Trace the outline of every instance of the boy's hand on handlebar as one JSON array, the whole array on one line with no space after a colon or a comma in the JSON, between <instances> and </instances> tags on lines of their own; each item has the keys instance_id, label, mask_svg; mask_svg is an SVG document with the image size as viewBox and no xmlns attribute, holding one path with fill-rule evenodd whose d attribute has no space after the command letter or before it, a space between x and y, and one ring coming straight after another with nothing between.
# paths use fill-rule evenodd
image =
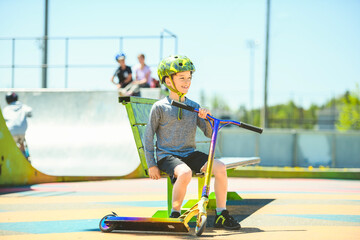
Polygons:
<instances>
[{"instance_id":1,"label":"boy's hand on handlebar","mask_svg":"<svg viewBox=\"0 0 360 240\"><path fill-rule=\"evenodd\" d=\"M160 173L160 171L158 167L156 166L152 166L154 167L151 167L147 170L149 170L149 177L154 180L157 180L161 178Z\"/></svg>"},{"instance_id":2,"label":"boy's hand on handlebar","mask_svg":"<svg viewBox=\"0 0 360 240\"><path fill-rule=\"evenodd\" d=\"M207 114L211 115L210 111L209 110L204 108L200 108L199 111L198 116L201 118L206 119Z\"/></svg>"}]
</instances>

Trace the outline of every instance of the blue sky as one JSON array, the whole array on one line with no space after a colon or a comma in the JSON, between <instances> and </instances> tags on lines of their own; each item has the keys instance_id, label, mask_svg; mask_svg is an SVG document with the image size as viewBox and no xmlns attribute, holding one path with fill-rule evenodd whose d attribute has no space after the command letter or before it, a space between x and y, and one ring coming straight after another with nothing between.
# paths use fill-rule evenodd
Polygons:
<instances>
[{"instance_id":1,"label":"blue sky","mask_svg":"<svg viewBox=\"0 0 360 240\"><path fill-rule=\"evenodd\" d=\"M221 96L231 107L236 108L240 105L250 106L249 49L246 44L249 39L257 40L259 44L255 51L254 72L254 105L259 107L263 103L264 81L265 25L266 0L220 1L171 1L161 0L155 1L135 0L131 1L109 0L49 0L49 37L99 36L122 36L159 35L164 28L176 34L179 40L178 53L186 55L192 59L197 69L188 97L198 101L202 89L208 98L214 95ZM272 0L271 17L268 100L270 104L285 102L291 99L306 107L313 103L321 104L333 97L355 88L360 79L360 0L305 0L301 1L283 0ZM109 80L116 67L114 56L119 50L119 41L105 40L89 41L71 40L69 47L69 64L95 64L110 65L110 67L89 69L77 68L69 70L69 87L77 89L90 89L109 90L114 88ZM39 37L43 36L44 0L0 0L0 37ZM155 67L159 61L159 40L124 40L124 50L127 55L127 64L134 66L137 62L136 56L140 53L144 53L148 64ZM40 42L35 40L16 42L15 64L36 65L41 64ZM15 70L15 87L35 88L41 86L41 71L36 67ZM64 64L64 41L54 40L49 43L49 64ZM52 68L49 72L49 88L64 88L64 68ZM11 42L2 40L0 44L0 65L11 65ZM0 68L0 88L11 87L11 69ZM174 53L174 43L169 39L165 41L164 56ZM157 77L154 69L153 77Z\"/></svg>"}]
</instances>

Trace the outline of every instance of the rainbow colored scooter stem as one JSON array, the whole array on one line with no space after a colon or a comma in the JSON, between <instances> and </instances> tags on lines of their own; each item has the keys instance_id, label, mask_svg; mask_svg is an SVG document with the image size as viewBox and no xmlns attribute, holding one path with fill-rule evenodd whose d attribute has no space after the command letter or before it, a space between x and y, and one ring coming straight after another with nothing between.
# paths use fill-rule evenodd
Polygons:
<instances>
[{"instance_id":1,"label":"rainbow colored scooter stem","mask_svg":"<svg viewBox=\"0 0 360 240\"><path fill-rule=\"evenodd\" d=\"M205 229L206 226L207 216L206 208L209 201L210 184L211 176L215 154L215 149L218 133L221 128L227 125L232 124L258 133L262 133L263 129L243 123L230 120L222 120L215 118L210 115L206 115L213 129L209 151L207 168L205 174L205 182L202 191L202 198L192 207L178 218L177 219L169 218L153 218L131 217L121 217L114 213L107 215L101 219L99 226L102 232L110 232L114 230L141 231L154 231L177 232L189 232L190 228L188 224L192 217L197 216L195 232L197 236L201 235ZM199 113L199 110L180 102L172 101L171 105L195 112Z\"/></svg>"}]
</instances>

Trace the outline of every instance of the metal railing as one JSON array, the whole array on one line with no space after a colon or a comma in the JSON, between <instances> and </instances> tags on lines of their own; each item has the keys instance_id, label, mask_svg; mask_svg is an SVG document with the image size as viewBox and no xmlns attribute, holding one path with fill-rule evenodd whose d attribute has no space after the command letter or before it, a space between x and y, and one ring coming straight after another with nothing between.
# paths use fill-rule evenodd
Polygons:
<instances>
[{"instance_id":1,"label":"metal railing","mask_svg":"<svg viewBox=\"0 0 360 240\"><path fill-rule=\"evenodd\" d=\"M123 53L124 45L124 40L139 39L159 39L159 60L163 59L164 45L164 39L174 39L174 54L177 54L178 48L178 40L177 36L173 33L165 29L163 29L159 35L131 36L99 36L77 37L28 37L0 38L0 41L11 41L11 64L0 64L0 68L5 69L11 69L11 87L14 88L15 84L15 69L20 68L36 68L48 70L46 69L51 68L64 68L65 74L65 89L68 85L68 72L69 68L111 68L115 65L105 64L69 64L69 42L79 40L112 40L119 41L119 51ZM16 43L21 40L21 41L25 40L29 41L33 40L43 42L43 47L48 40L64 40L65 55L64 64L16 64L15 58L16 52Z\"/></svg>"}]
</instances>

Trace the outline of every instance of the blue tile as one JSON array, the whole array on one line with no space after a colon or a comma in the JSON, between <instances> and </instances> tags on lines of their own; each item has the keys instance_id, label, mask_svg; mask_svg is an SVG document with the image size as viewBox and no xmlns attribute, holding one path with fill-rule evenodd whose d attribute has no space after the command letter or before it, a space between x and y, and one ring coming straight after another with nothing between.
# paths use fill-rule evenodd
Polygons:
<instances>
[{"instance_id":1,"label":"blue tile","mask_svg":"<svg viewBox=\"0 0 360 240\"><path fill-rule=\"evenodd\" d=\"M88 231L92 231L99 230L99 223L101 219L86 219L84 220L77 220L55 221L49 221L27 222L4 223L0 223L0 230L7 231L12 231L26 233L36 234L59 233L81 232Z\"/></svg>"}]
</instances>

